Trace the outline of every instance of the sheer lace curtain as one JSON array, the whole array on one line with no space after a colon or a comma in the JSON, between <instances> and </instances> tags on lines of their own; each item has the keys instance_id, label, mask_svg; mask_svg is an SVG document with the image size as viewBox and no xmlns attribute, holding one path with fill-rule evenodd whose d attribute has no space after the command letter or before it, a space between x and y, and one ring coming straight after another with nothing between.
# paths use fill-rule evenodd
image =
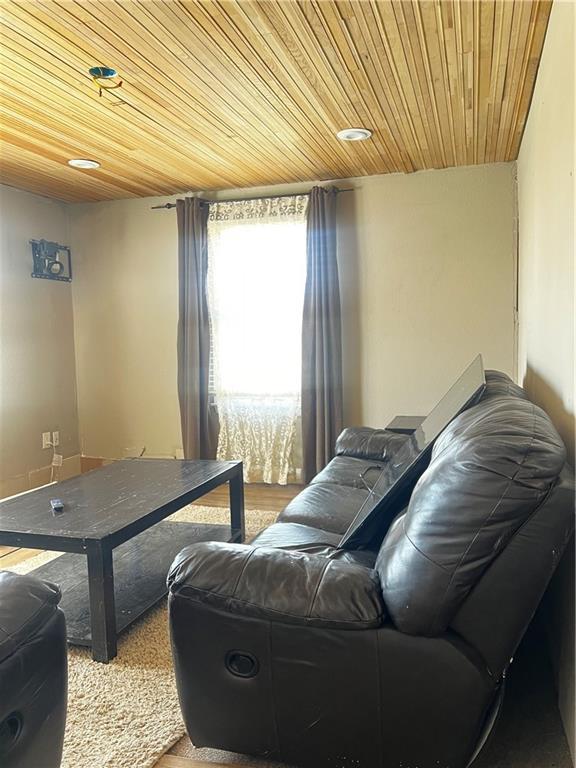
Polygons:
<instances>
[{"instance_id":1,"label":"sheer lace curtain","mask_svg":"<svg viewBox=\"0 0 576 768\"><path fill-rule=\"evenodd\" d=\"M212 340L211 388L218 411L220 426L217 454L218 459L243 459L245 481L284 484L298 479L301 462L300 412L302 311L306 273L306 196L210 204L208 223L208 295Z\"/></svg>"}]
</instances>

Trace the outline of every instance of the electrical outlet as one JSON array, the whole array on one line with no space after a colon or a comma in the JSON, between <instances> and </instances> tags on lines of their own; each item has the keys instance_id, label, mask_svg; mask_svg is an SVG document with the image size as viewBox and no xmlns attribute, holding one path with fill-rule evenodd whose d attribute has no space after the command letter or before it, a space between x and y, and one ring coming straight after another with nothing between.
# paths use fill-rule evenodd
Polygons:
<instances>
[{"instance_id":1,"label":"electrical outlet","mask_svg":"<svg viewBox=\"0 0 576 768\"><path fill-rule=\"evenodd\" d=\"M57 467L61 467L63 463L63 456L59 454L55 453L54 453L52 462L52 466Z\"/></svg>"},{"instance_id":2,"label":"electrical outlet","mask_svg":"<svg viewBox=\"0 0 576 768\"><path fill-rule=\"evenodd\" d=\"M52 434L52 444L55 448L56 447L60 445L59 431L53 431Z\"/></svg>"},{"instance_id":3,"label":"electrical outlet","mask_svg":"<svg viewBox=\"0 0 576 768\"><path fill-rule=\"evenodd\" d=\"M52 447L51 436L51 432L43 432L42 435L42 449L44 449Z\"/></svg>"}]
</instances>

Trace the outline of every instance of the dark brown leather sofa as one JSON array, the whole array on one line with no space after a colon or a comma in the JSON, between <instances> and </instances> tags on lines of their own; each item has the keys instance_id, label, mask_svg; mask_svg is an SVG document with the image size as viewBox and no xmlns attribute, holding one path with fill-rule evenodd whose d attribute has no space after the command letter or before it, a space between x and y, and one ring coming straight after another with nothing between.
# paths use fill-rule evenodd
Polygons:
<instances>
[{"instance_id":1,"label":"dark brown leather sofa","mask_svg":"<svg viewBox=\"0 0 576 768\"><path fill-rule=\"evenodd\" d=\"M60 591L56 586L27 575L19 575L6 571L0 571L0 767L5 768L59 768L61 761L66 715L67 691L67 647L64 615L59 609Z\"/></svg>"},{"instance_id":2,"label":"dark brown leather sofa","mask_svg":"<svg viewBox=\"0 0 576 768\"><path fill-rule=\"evenodd\" d=\"M395 520L382 519L372 541L356 551L340 551L336 546L379 474L383 462L394 460L408 439L382 430L345 430L337 442L337 456L282 513L277 521L247 546L204 542L181 551L169 574L170 625L179 696L188 731L194 743L319 768L463 768L473 761L494 723L501 703L507 669L574 529L574 479L565 463L565 449L549 418L504 374L489 371L483 400L455 419L437 440L431 461Z\"/></svg>"}]
</instances>

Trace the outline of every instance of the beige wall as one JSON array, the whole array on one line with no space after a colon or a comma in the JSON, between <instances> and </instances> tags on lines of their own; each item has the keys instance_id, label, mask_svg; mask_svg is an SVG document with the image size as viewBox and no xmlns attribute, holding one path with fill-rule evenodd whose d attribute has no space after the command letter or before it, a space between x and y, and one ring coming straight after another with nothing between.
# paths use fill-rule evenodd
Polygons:
<instances>
[{"instance_id":1,"label":"beige wall","mask_svg":"<svg viewBox=\"0 0 576 768\"><path fill-rule=\"evenodd\" d=\"M178 295L176 219L174 211L151 211L150 207L155 201L150 198L71 206L71 239L75 260L74 295L79 413L81 428L81 448L84 455L114 458L141 453L145 449L147 455L173 455L181 445L177 390L176 336Z\"/></svg>"},{"instance_id":2,"label":"beige wall","mask_svg":"<svg viewBox=\"0 0 576 768\"><path fill-rule=\"evenodd\" d=\"M359 351L357 411L351 420L374 426L383 426L396 414L427 413L455 378L479 351L483 354L485 366L513 373L514 359L515 185L513 164L503 164L399 175L370 177L357 181L359 191L343 199L343 226L353 227L355 248L342 254L343 261L352 260L357 263L359 312Z\"/></svg>"},{"instance_id":3,"label":"beige wall","mask_svg":"<svg viewBox=\"0 0 576 768\"><path fill-rule=\"evenodd\" d=\"M346 422L382 426L397 413L425 413L477 352L483 352L486 364L512 373L514 364L514 167L508 164L346 180L339 184L357 189L340 197L339 263L343 306ZM157 198L70 206L71 239L75 257L74 302L82 451L85 455L115 457L146 450L147 455L174 455L181 445L176 383L177 273L176 219L174 210L150 210L167 199ZM228 192L219 197L300 191L302 184Z\"/></svg>"},{"instance_id":4,"label":"beige wall","mask_svg":"<svg viewBox=\"0 0 576 768\"><path fill-rule=\"evenodd\" d=\"M68 226L66 206L57 202L6 187L0 188L0 497L15 493L47 481L50 473L45 469L51 462L51 451L41 449L41 432L59 430L61 443L59 452L69 459L60 475L77 470L79 450L71 284L31 278L32 260L29 239L46 239L68 245Z\"/></svg>"},{"instance_id":5,"label":"beige wall","mask_svg":"<svg viewBox=\"0 0 576 768\"><path fill-rule=\"evenodd\" d=\"M532 398L551 415L567 446L570 460L574 463L574 437L575 421L574 398L575 375L574 360L574 129L575 88L574 69L574 36L576 4L555 1L551 14L535 90L518 161L519 262L519 380L524 384ZM565 558L548 596L550 634L557 677L560 708L571 746L574 751L574 551Z\"/></svg>"},{"instance_id":6,"label":"beige wall","mask_svg":"<svg viewBox=\"0 0 576 768\"><path fill-rule=\"evenodd\" d=\"M574 462L574 199L574 17L576 4L559 2L553 6L535 91L518 161L519 253L519 376L533 396L554 419Z\"/></svg>"}]
</instances>

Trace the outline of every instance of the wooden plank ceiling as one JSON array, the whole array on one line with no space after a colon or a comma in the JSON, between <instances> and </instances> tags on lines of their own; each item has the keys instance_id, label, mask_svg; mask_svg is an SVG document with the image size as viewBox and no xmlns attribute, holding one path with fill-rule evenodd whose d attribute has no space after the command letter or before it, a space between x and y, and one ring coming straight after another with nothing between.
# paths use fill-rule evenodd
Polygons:
<instances>
[{"instance_id":1,"label":"wooden plank ceiling","mask_svg":"<svg viewBox=\"0 0 576 768\"><path fill-rule=\"evenodd\" d=\"M551 2L532 0L353 0L260 1L254 0L0 0L2 35L0 76L1 174L5 184L68 201L87 201L356 176L513 160L517 155L543 43ZM87 72L95 64L115 67L123 81L121 98L98 94ZM350 126L371 128L375 135L367 142L343 143L334 138L337 131ZM68 158L89 157L102 163L99 170L81 171L67 167Z\"/></svg>"}]
</instances>

